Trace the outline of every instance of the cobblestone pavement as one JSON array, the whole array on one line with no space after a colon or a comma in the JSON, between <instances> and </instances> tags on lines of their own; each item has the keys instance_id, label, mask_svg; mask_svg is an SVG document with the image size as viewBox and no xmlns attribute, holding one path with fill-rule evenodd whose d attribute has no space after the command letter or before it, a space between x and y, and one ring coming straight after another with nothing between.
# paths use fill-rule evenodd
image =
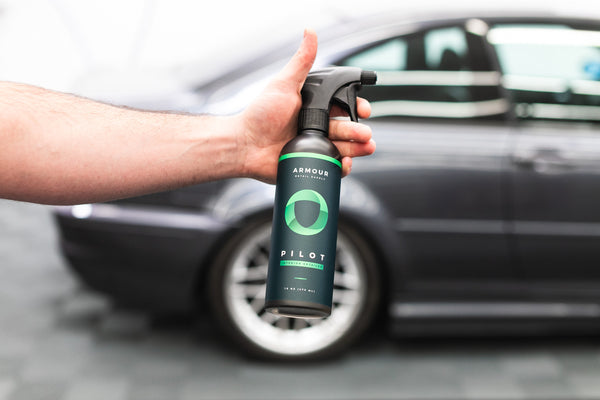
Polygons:
<instances>
[{"instance_id":1,"label":"cobblestone pavement","mask_svg":"<svg viewBox=\"0 0 600 400\"><path fill-rule=\"evenodd\" d=\"M114 308L109 302L80 288L65 267L55 248L55 236L48 207L0 200L0 400L97 400L293 399L529 399L600 398L600 340L586 339L445 341L393 341L378 333L340 359L324 363L294 366L262 363L244 359L222 341L210 325L195 330L188 321L154 321L144 314L127 313Z\"/></svg>"}]
</instances>

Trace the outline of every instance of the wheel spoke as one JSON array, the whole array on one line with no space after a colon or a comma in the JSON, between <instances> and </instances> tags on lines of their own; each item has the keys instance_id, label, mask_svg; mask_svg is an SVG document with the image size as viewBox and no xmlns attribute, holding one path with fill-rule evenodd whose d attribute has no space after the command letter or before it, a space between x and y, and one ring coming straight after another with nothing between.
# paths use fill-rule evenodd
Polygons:
<instances>
[{"instance_id":1,"label":"wheel spoke","mask_svg":"<svg viewBox=\"0 0 600 400\"><path fill-rule=\"evenodd\" d=\"M341 287L341 288L357 290L360 285L360 281L356 275L345 272L336 271L334 277L334 286Z\"/></svg>"},{"instance_id":2,"label":"wheel spoke","mask_svg":"<svg viewBox=\"0 0 600 400\"><path fill-rule=\"evenodd\" d=\"M269 260L268 256L268 252L266 252L264 248L261 247L259 250L262 250L253 258L254 264L259 265L268 265Z\"/></svg>"},{"instance_id":3,"label":"wheel spoke","mask_svg":"<svg viewBox=\"0 0 600 400\"><path fill-rule=\"evenodd\" d=\"M247 269L246 272L245 277L237 282L240 283L247 281L266 281L267 278L268 264L263 264L265 265L261 265Z\"/></svg>"},{"instance_id":4,"label":"wheel spoke","mask_svg":"<svg viewBox=\"0 0 600 400\"><path fill-rule=\"evenodd\" d=\"M257 292L254 296L249 302L250 307L258 314L264 310L265 303L266 285L266 284L260 286L259 290Z\"/></svg>"},{"instance_id":5,"label":"wheel spoke","mask_svg":"<svg viewBox=\"0 0 600 400\"><path fill-rule=\"evenodd\" d=\"M265 283L260 284L233 284L231 289L231 295L236 298L240 298L252 300L262 297L264 299L266 287Z\"/></svg>"},{"instance_id":6,"label":"wheel spoke","mask_svg":"<svg viewBox=\"0 0 600 400\"><path fill-rule=\"evenodd\" d=\"M294 319L294 322L292 328L295 330L300 330L306 328L310 326L308 323L306 319Z\"/></svg>"},{"instance_id":7,"label":"wheel spoke","mask_svg":"<svg viewBox=\"0 0 600 400\"><path fill-rule=\"evenodd\" d=\"M354 305L358 303L360 299L358 292L352 291L338 290L334 290L333 297L333 302L342 305Z\"/></svg>"},{"instance_id":8,"label":"wheel spoke","mask_svg":"<svg viewBox=\"0 0 600 400\"><path fill-rule=\"evenodd\" d=\"M232 273L232 278L235 283L242 283L247 281L266 280L268 268L268 264L263 264L252 267L236 268Z\"/></svg>"},{"instance_id":9,"label":"wheel spoke","mask_svg":"<svg viewBox=\"0 0 600 400\"><path fill-rule=\"evenodd\" d=\"M282 329L287 330L289 329L291 324L290 319L291 318L285 317L281 317L275 322L275 326Z\"/></svg>"}]
</instances>

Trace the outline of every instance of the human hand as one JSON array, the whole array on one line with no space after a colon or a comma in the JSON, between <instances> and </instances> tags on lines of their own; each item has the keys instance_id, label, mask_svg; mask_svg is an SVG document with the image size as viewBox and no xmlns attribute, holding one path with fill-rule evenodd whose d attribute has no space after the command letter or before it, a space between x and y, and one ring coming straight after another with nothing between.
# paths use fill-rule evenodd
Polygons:
<instances>
[{"instance_id":1,"label":"human hand","mask_svg":"<svg viewBox=\"0 0 600 400\"><path fill-rule=\"evenodd\" d=\"M274 183L276 179L278 157L283 146L296 135L297 117L302 104L301 89L315 59L317 50L317 37L313 30L305 30L303 43L296 53L284 68L268 85L260 96L240 115L241 127L239 132L238 145L243 156L244 169L243 175L267 182ZM330 120L329 136L342 155L342 176L350 174L353 157L369 155L376 151L370 128L364 124L343 120ZM360 97L357 101L358 118L368 118L371 111L370 104ZM346 115L339 108L333 107L331 117Z\"/></svg>"}]
</instances>

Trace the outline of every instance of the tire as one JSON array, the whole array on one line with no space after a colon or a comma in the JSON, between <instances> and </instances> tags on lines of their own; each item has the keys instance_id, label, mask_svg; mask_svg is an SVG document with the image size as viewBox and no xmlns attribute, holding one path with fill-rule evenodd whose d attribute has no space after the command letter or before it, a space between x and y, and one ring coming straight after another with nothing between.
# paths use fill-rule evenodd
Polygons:
<instances>
[{"instance_id":1,"label":"tire","mask_svg":"<svg viewBox=\"0 0 600 400\"><path fill-rule=\"evenodd\" d=\"M281 317L265 312L264 303L270 244L271 218L257 217L244 228L233 235L222 248L211 267L207 281L212 313L223 332L239 345L243 352L253 357L272 360L316 360L334 356L346 349L366 331L376 315L380 298L380 275L374 255L369 246L351 226L340 221L338 236L332 315L324 319L310 320Z\"/></svg>"}]
</instances>

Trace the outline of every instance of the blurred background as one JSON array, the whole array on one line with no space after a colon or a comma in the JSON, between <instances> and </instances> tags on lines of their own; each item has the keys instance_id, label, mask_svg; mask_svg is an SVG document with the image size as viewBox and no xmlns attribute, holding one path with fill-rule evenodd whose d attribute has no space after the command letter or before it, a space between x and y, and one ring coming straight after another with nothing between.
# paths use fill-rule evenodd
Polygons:
<instances>
[{"instance_id":1,"label":"blurred background","mask_svg":"<svg viewBox=\"0 0 600 400\"><path fill-rule=\"evenodd\" d=\"M600 164L598 144L600 113L600 9L596 1L503 1L501 5L478 1L420 1L418 5L391 1L328 2L140 0L136 1L0 0L0 79L28 83L118 104L150 109L226 113L238 111L295 50L306 26L314 28L324 41L317 65L355 65L379 71L381 87L365 94L373 103L378 155L356 163L352 177L345 179L342 197L345 218L340 231L334 316L316 323L270 318L261 308L272 187L235 180L111 203L57 208L0 200L0 400L31 399L497 399L600 398L600 249L600 214L596 210ZM234 205L241 197L248 206L242 210Z\"/></svg>"},{"instance_id":2,"label":"blurred background","mask_svg":"<svg viewBox=\"0 0 600 400\"><path fill-rule=\"evenodd\" d=\"M2 36L0 44L4 59L0 72L4 79L30 83L53 89L93 95L106 85L90 83L97 80L108 79L111 83L109 93L144 90L138 77L140 71L159 74L166 82L153 82L165 86L177 79L208 80L226 68L259 52L292 40L299 43L304 27L311 27L317 30L352 18L393 11L414 15L441 14L458 15L463 11L502 11L536 13L551 12L563 15L596 16L600 13L592 1L523 1L509 0L491 5L469 0L459 0L450 5L440 0L429 0L417 5L407 5L389 0L372 1L367 4L357 0L341 2L325 1L310 1L301 5L285 5L280 2L263 0L252 4L238 1L206 2L151 0L145 0L123 2L112 0L97 4L93 2L69 0L45 1L31 0L17 1L3 0L0 4L2 8Z\"/></svg>"}]
</instances>

